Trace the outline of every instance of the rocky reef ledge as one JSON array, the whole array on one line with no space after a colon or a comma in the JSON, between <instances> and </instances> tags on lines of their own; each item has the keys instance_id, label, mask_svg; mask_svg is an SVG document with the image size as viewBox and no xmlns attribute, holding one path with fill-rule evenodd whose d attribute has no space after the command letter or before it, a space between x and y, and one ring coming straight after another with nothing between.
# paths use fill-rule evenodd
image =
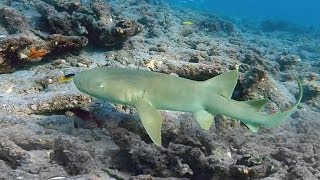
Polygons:
<instances>
[{"instance_id":1,"label":"rocky reef ledge","mask_svg":"<svg viewBox=\"0 0 320 180\"><path fill-rule=\"evenodd\" d=\"M172 7L163 0L13 0L2 0L0 4L0 179L88 179L92 180L101 179L260 179L268 180L275 179L320 179L320 120L320 89L319 76L320 72L319 31L310 29L303 31L298 27L281 21L281 28L276 28L279 22L265 21L227 19L208 12ZM252 133L237 120L219 115L215 116L215 122L209 131L202 131L192 114L179 112L161 111L164 118L163 132L163 147L158 147L152 143L141 124L135 109L127 106L110 104L93 98L79 92L72 82L63 82L58 79L64 75L90 69L99 66L106 66L136 68L169 74L199 81L206 80L230 70L239 70L240 77L232 98L238 100L245 100L266 98L270 100L263 110L268 113L284 110L294 103L298 92L295 76L302 80L304 92L303 101L296 112L283 124L277 129L262 129L257 133Z\"/></svg>"}]
</instances>

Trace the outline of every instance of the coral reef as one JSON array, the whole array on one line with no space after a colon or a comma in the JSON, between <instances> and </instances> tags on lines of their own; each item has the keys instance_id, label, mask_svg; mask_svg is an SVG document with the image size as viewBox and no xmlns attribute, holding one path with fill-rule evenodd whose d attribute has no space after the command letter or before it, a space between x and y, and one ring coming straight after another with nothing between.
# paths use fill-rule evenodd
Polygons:
<instances>
[{"instance_id":1,"label":"coral reef","mask_svg":"<svg viewBox=\"0 0 320 180\"><path fill-rule=\"evenodd\" d=\"M93 0L88 3L75 2L69 1L70 2L50 1L44 2L40 0L37 0L32 2L42 16L43 24L44 24L42 29L51 33L66 35L70 35L85 36L89 39L89 43L99 47L108 47L121 46L124 41L129 37L135 35L141 31L142 31L142 27L135 22L127 19L113 19L110 5L108 5L105 1L99 0ZM64 12L57 11L61 8L65 10Z\"/></svg>"},{"instance_id":2,"label":"coral reef","mask_svg":"<svg viewBox=\"0 0 320 180\"><path fill-rule=\"evenodd\" d=\"M297 34L304 33L308 31L304 28L296 24L285 21L270 20L266 20L266 21L261 22L261 27L262 31L268 32L281 31L286 31Z\"/></svg>"},{"instance_id":3,"label":"coral reef","mask_svg":"<svg viewBox=\"0 0 320 180\"><path fill-rule=\"evenodd\" d=\"M7 161L5 162L9 163L12 168L16 168L16 167L21 165L24 163L26 163L28 158L30 158L30 155L23 149L22 148L11 141L7 139L3 139L0 144L1 152L1 156L0 154L1 159Z\"/></svg>"},{"instance_id":4,"label":"coral reef","mask_svg":"<svg viewBox=\"0 0 320 180\"><path fill-rule=\"evenodd\" d=\"M269 76L266 71L263 70L258 68L255 68L247 72L241 80L238 86L239 86L237 97L242 100L266 98L277 105L280 109L284 109L289 106L288 98L283 94L279 90L276 85L274 81ZM278 109L274 106L273 108L269 108L270 110L275 111ZM275 108L277 109L272 109Z\"/></svg>"},{"instance_id":5,"label":"coral reef","mask_svg":"<svg viewBox=\"0 0 320 180\"><path fill-rule=\"evenodd\" d=\"M0 10L0 23L2 28L4 28L6 33L9 34L28 33L29 30L30 32L30 28L31 28L28 22L28 19L15 9L10 7L2 7Z\"/></svg>"},{"instance_id":6,"label":"coral reef","mask_svg":"<svg viewBox=\"0 0 320 180\"><path fill-rule=\"evenodd\" d=\"M279 57L278 61L280 66L280 70L283 71L288 69L292 69L294 65L299 64L297 63L301 62L301 58L299 56L290 54L291 55L284 55Z\"/></svg>"},{"instance_id":7,"label":"coral reef","mask_svg":"<svg viewBox=\"0 0 320 180\"><path fill-rule=\"evenodd\" d=\"M111 6L100 0L94 0L87 4L80 3L80 1L70 1L66 2L56 1L45 1L37 0L35 1L28 1L24 2L26 7L36 9L41 16L38 18L38 22L29 23L30 20L20 12L11 7L2 7L0 10L0 26L2 30L3 37L0 42L0 73L5 73L12 72L17 68L31 64L30 62L40 61L43 59L49 59L53 56L60 55L76 51L81 49L89 43L98 47L121 48L122 44L130 37L142 31L142 27L134 21L127 19L112 19Z\"/></svg>"},{"instance_id":8,"label":"coral reef","mask_svg":"<svg viewBox=\"0 0 320 180\"><path fill-rule=\"evenodd\" d=\"M71 52L75 50L79 50L87 44L87 40L85 37L77 36L66 36L59 34L45 36L39 32L34 32L26 17L24 16L18 11L13 8L9 7L3 7L0 11L0 23L3 27L5 31L1 34L4 34L0 41L0 73L6 73L14 71L14 70L41 60L46 57L58 54L63 54Z\"/></svg>"},{"instance_id":9,"label":"coral reef","mask_svg":"<svg viewBox=\"0 0 320 180\"><path fill-rule=\"evenodd\" d=\"M79 50L84 47L87 43L87 39L84 37L75 36L51 35L43 39L31 35L21 34L20 34L6 36L5 38L0 40L0 73L5 73L12 72L16 69L40 61L44 58L50 56L54 56L63 54L68 53Z\"/></svg>"},{"instance_id":10,"label":"coral reef","mask_svg":"<svg viewBox=\"0 0 320 180\"><path fill-rule=\"evenodd\" d=\"M0 3L0 179L205 179L320 179L319 110L319 79L320 69L318 44L319 32L285 22L239 20L225 19L212 13L173 7L163 0L87 0L5 0ZM240 76L232 98L238 100L243 100L267 98L269 102L262 111L271 113L286 109L296 101L294 97L298 91L295 76L302 80L304 93L303 101L296 112L280 127L273 129L262 129L257 133L251 133L245 126L235 119L216 114L215 122L209 131L203 131L190 113L161 111L164 118L163 131L163 147L154 146L143 128L135 109L124 105L120 106L101 101L80 93L72 82L60 82L59 77L89 69L97 66L107 66L139 68L178 76L200 81L209 79L229 70L240 70ZM183 24L187 21L192 22L188 25Z\"/></svg>"},{"instance_id":11,"label":"coral reef","mask_svg":"<svg viewBox=\"0 0 320 180\"><path fill-rule=\"evenodd\" d=\"M94 155L94 151L89 145L85 145L78 140L73 140L58 138L59 139L55 139L53 146L54 146L53 151L54 152L50 155L53 156L51 158L60 164L65 167L65 169L68 173L72 175L77 174L85 174L95 170L96 166L96 164L93 157Z\"/></svg>"},{"instance_id":12,"label":"coral reef","mask_svg":"<svg viewBox=\"0 0 320 180\"><path fill-rule=\"evenodd\" d=\"M303 101L307 101L312 100L315 102L317 102L318 99L319 101L320 93L320 85L319 81L308 81L310 82L306 82L304 85L305 97L304 95Z\"/></svg>"},{"instance_id":13,"label":"coral reef","mask_svg":"<svg viewBox=\"0 0 320 180\"><path fill-rule=\"evenodd\" d=\"M122 156L127 156L129 164L119 164L121 168L125 167L138 174L150 174L156 176L169 176L189 178L201 178L218 176L228 176L227 168L236 161L230 156L230 150L222 144L214 134L199 133L193 129L197 126L189 116L179 116L184 118L181 125L176 124L180 122L168 123L164 126L165 132L164 136L166 140L170 139L170 142L166 142L165 148L157 147L148 143L142 142L131 132L125 129L121 128L111 131L114 140L125 152ZM171 114L167 114L166 117L170 118ZM212 142L212 138L216 140L216 142ZM126 127L126 125L122 125L122 127ZM126 124L129 122L123 122ZM139 125L141 129L143 127Z\"/></svg>"}]
</instances>

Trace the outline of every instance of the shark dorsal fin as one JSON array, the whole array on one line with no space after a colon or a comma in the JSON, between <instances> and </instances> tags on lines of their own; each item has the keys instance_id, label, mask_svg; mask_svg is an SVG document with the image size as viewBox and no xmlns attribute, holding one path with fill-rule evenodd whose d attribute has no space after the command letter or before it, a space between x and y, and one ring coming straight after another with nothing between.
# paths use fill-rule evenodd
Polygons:
<instances>
[{"instance_id":1,"label":"shark dorsal fin","mask_svg":"<svg viewBox=\"0 0 320 180\"><path fill-rule=\"evenodd\" d=\"M249 100L244 102L249 105L253 108L257 110L257 112L261 110L263 107L268 101L268 99L260 99L256 100Z\"/></svg>"},{"instance_id":2,"label":"shark dorsal fin","mask_svg":"<svg viewBox=\"0 0 320 180\"><path fill-rule=\"evenodd\" d=\"M222 74L205 81L203 82L206 84L207 88L209 88L213 91L229 99L230 99L233 93L235 86L236 86L239 75L239 72L235 70L234 70Z\"/></svg>"}]
</instances>

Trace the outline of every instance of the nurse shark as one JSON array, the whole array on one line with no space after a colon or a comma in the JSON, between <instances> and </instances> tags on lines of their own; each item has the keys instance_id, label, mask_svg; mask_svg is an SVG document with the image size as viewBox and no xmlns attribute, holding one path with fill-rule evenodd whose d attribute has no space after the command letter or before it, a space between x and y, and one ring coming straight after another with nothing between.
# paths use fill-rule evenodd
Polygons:
<instances>
[{"instance_id":1,"label":"nurse shark","mask_svg":"<svg viewBox=\"0 0 320 180\"><path fill-rule=\"evenodd\" d=\"M297 79L299 91L299 95L295 104L285 111L269 114L261 112L261 108L269 101L267 99L263 99L243 101L238 101L231 99L232 94L237 83L239 72L234 70L222 74L205 81L195 81L171 75L143 70L125 68L105 67L98 67L90 70L80 72L76 74L73 79L76 86L79 90L94 97L107 101L111 103L128 105L136 108L140 116L141 121L148 135L155 144L161 146L161 132L163 121L161 114L158 110L166 110L188 112L193 113L201 128L205 130L209 130L214 120L214 116L218 114L240 120L244 124L253 132L257 132L260 127L268 128L272 128L276 127L287 119L297 108L302 98L303 92L301 82Z\"/></svg>"}]
</instances>

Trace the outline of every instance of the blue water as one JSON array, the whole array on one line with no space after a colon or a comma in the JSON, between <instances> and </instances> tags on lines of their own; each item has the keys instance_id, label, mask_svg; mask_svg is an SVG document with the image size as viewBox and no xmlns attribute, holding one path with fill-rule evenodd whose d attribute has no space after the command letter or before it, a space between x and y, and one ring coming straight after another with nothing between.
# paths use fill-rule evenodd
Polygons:
<instances>
[{"instance_id":1,"label":"blue water","mask_svg":"<svg viewBox=\"0 0 320 180\"><path fill-rule=\"evenodd\" d=\"M208 11L214 13L221 15L233 17L244 18L254 18L264 20L266 19L271 20L287 21L292 23L299 24L306 26L311 26L320 27L320 0L169 0L171 5L176 6L187 8L191 8Z\"/></svg>"}]
</instances>

